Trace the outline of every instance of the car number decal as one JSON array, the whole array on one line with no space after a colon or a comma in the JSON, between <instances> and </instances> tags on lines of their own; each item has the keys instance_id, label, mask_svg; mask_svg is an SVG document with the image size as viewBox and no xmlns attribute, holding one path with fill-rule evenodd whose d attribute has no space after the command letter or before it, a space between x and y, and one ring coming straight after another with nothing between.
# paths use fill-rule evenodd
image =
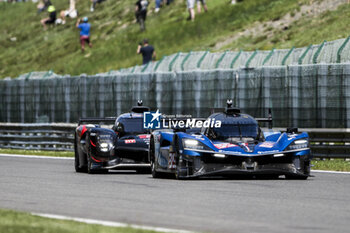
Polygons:
<instances>
[{"instance_id":1,"label":"car number decal","mask_svg":"<svg viewBox=\"0 0 350 233\"><path fill-rule=\"evenodd\" d=\"M175 157L175 153L169 153L168 168L171 169L175 169L176 167Z\"/></svg>"}]
</instances>

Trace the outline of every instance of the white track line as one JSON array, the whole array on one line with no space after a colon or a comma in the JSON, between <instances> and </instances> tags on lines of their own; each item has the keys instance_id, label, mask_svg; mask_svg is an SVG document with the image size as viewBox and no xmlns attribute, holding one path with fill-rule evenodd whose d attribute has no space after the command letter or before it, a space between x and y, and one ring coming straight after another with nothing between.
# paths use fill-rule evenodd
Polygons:
<instances>
[{"instance_id":1,"label":"white track line","mask_svg":"<svg viewBox=\"0 0 350 233\"><path fill-rule=\"evenodd\" d=\"M321 173L325 173L340 174L350 174L350 172L335 171L321 170L311 170L311 172Z\"/></svg>"},{"instance_id":2,"label":"white track line","mask_svg":"<svg viewBox=\"0 0 350 233\"><path fill-rule=\"evenodd\" d=\"M0 154L0 157L10 157L27 158L32 158L47 159L51 159L68 160L72 160L75 158L73 157L62 157L48 156L44 156L30 155L26 155L10 154Z\"/></svg>"},{"instance_id":3,"label":"white track line","mask_svg":"<svg viewBox=\"0 0 350 233\"><path fill-rule=\"evenodd\" d=\"M36 213L31 213L32 215L49 218L63 220L68 220L80 222L90 224L94 224L112 227L130 227L136 229L148 230L160 232L188 233L192 233L189 231L174 229L158 227L154 227L139 225L122 223L118 222L106 221L90 219L82 218L71 217L67 216L50 214Z\"/></svg>"}]
</instances>

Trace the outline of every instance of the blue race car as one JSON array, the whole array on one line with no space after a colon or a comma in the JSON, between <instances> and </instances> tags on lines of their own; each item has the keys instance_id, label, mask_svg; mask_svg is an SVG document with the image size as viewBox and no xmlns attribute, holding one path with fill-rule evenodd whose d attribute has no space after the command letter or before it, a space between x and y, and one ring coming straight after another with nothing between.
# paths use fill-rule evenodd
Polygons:
<instances>
[{"instance_id":1,"label":"blue race car","mask_svg":"<svg viewBox=\"0 0 350 233\"><path fill-rule=\"evenodd\" d=\"M288 179L307 179L310 175L310 161L312 157L310 152L308 135L306 132L298 133L296 128L290 129L283 133L270 130L263 133L257 122L259 121L272 122L272 118L255 119L249 115L241 113L239 109L231 107L231 102L228 102L228 106L224 112L211 114L205 122L199 123L194 119L188 119L181 122L181 125L193 125L197 127L202 125L202 128L198 129L188 127L173 129L162 129L153 131L150 139L149 158L151 164L152 176L155 178L161 177L168 173L174 174L177 179L191 178L205 176L228 176L237 175L260 176L275 178L283 174Z\"/></svg>"}]
</instances>

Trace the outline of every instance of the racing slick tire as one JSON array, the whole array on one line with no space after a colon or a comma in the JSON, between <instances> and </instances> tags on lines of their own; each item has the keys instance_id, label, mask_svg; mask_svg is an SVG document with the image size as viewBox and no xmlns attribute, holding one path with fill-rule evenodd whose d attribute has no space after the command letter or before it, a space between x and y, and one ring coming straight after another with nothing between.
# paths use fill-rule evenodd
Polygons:
<instances>
[{"instance_id":1,"label":"racing slick tire","mask_svg":"<svg viewBox=\"0 0 350 233\"><path fill-rule=\"evenodd\" d=\"M151 160L151 173L153 178L162 178L164 177L162 173L156 171L155 166L155 164L153 160Z\"/></svg>"},{"instance_id":2,"label":"racing slick tire","mask_svg":"<svg viewBox=\"0 0 350 233\"><path fill-rule=\"evenodd\" d=\"M87 162L88 160L87 173L90 174L105 174L109 173L109 170L107 169L92 169L93 162L92 161L91 155L88 155Z\"/></svg>"},{"instance_id":3,"label":"racing slick tire","mask_svg":"<svg viewBox=\"0 0 350 233\"><path fill-rule=\"evenodd\" d=\"M75 156L75 160L74 164L75 168L75 171L79 173L85 173L87 172L87 168L86 166L80 167L80 162L79 155L82 153L84 153L78 145L77 139L78 140L77 136L75 134L74 146Z\"/></svg>"},{"instance_id":4,"label":"racing slick tire","mask_svg":"<svg viewBox=\"0 0 350 233\"><path fill-rule=\"evenodd\" d=\"M302 174L304 175L285 175L285 178L291 180L307 180L310 175L311 168L310 164L310 160L305 160L303 164L302 170L300 172L304 173Z\"/></svg>"},{"instance_id":5,"label":"racing slick tire","mask_svg":"<svg viewBox=\"0 0 350 233\"><path fill-rule=\"evenodd\" d=\"M150 141L150 145L149 154L151 156L149 156L151 168L151 173L153 178L163 178L163 174L161 173L156 171L155 164L155 147L154 138L152 137Z\"/></svg>"},{"instance_id":6,"label":"racing slick tire","mask_svg":"<svg viewBox=\"0 0 350 233\"><path fill-rule=\"evenodd\" d=\"M178 138L176 137L174 138L175 152L175 157L176 165L175 174L175 178L178 180L182 180L186 178L186 173L188 172L184 172L183 165L183 158L179 151L179 147ZM186 169L184 170L186 171Z\"/></svg>"},{"instance_id":7,"label":"racing slick tire","mask_svg":"<svg viewBox=\"0 0 350 233\"><path fill-rule=\"evenodd\" d=\"M91 146L92 145L88 144L87 148L87 173L90 174L105 174L109 172L108 169L92 169L93 163L93 161L91 157ZM86 138L87 143L91 142L90 141L90 139L87 135L87 140Z\"/></svg>"}]
</instances>

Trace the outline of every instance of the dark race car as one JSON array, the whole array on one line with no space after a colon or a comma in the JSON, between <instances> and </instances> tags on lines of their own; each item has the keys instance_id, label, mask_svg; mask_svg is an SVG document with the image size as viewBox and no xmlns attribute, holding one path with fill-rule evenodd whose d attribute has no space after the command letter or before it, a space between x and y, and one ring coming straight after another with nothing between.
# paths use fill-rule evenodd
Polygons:
<instances>
[{"instance_id":1,"label":"dark race car","mask_svg":"<svg viewBox=\"0 0 350 233\"><path fill-rule=\"evenodd\" d=\"M263 132L259 126L257 120L249 115L241 113L239 109L233 108L229 104L225 111L220 113L215 113L208 117L202 128L196 131L190 128L180 129L163 129L154 131L151 137L150 144L149 157L151 164L152 176L155 178L163 176L166 173L173 173L177 179L200 177L203 176L228 176L237 175L260 176L272 178L276 178L280 175L285 175L286 178L297 179L307 179L310 174L310 162L311 158L308 134L304 132L302 133L297 133L297 129L289 129L283 133L270 130ZM259 119L258 120L272 123L272 117ZM196 119L187 119L187 122L182 122L182 126L192 122L194 123ZM220 121L221 123L220 127L215 127L215 124Z\"/></svg>"},{"instance_id":2,"label":"dark race car","mask_svg":"<svg viewBox=\"0 0 350 233\"><path fill-rule=\"evenodd\" d=\"M150 135L149 131L143 129L143 112L151 110L147 107L143 106L141 101L138 106L133 107L129 113L124 113L117 118L113 117L107 118L81 118L75 132L75 168L76 172L85 172L89 173L108 172L109 169L132 169L142 173L150 172L150 165L148 159L148 149ZM113 127L101 127L101 123L110 123L114 122Z\"/></svg>"}]
</instances>

